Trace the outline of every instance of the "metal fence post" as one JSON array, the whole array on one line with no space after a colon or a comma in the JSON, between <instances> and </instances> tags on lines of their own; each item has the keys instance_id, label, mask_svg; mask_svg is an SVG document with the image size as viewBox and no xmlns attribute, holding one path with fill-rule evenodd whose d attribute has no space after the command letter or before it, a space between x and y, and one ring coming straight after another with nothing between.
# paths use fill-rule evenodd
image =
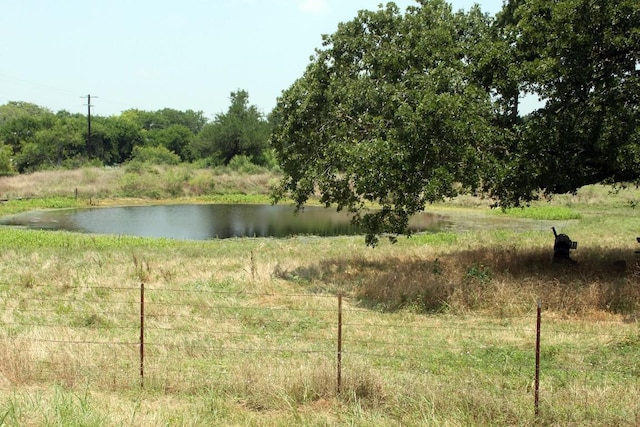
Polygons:
<instances>
[{"instance_id":1,"label":"metal fence post","mask_svg":"<svg viewBox=\"0 0 640 427\"><path fill-rule=\"evenodd\" d=\"M541 313L541 301L539 297L537 300L537 313L536 332L536 336L535 365L536 363L535 370L534 401L534 405L535 417L538 418L539 414L539 391L540 369L540 347Z\"/></svg>"},{"instance_id":2,"label":"metal fence post","mask_svg":"<svg viewBox=\"0 0 640 427\"><path fill-rule=\"evenodd\" d=\"M341 292L338 296L338 316L337 347L337 394L340 395L341 394L342 382L342 295Z\"/></svg>"},{"instance_id":3,"label":"metal fence post","mask_svg":"<svg viewBox=\"0 0 640 427\"><path fill-rule=\"evenodd\" d=\"M144 283L141 283L140 292L140 345L140 387L144 389L144 316L144 304L145 300L144 293Z\"/></svg>"}]
</instances>

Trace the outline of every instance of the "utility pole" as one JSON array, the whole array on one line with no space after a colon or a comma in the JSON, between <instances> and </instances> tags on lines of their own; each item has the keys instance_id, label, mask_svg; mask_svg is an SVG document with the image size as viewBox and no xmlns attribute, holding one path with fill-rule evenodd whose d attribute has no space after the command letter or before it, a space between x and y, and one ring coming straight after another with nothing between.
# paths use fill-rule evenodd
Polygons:
<instances>
[{"instance_id":1,"label":"utility pole","mask_svg":"<svg viewBox=\"0 0 640 427\"><path fill-rule=\"evenodd\" d=\"M87 138L87 154L88 158L91 158L92 154L91 135L91 107L93 106L91 103L91 96L89 93L88 95L81 97L87 99L87 104L86 104L88 109L87 116L88 131ZM95 99L98 96L94 96Z\"/></svg>"}]
</instances>

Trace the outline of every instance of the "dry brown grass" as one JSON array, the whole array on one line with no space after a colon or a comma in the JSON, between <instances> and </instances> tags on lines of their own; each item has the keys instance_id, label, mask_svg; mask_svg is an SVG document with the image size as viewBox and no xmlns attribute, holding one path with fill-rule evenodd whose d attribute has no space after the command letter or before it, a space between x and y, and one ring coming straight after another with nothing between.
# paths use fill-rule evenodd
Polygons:
<instances>
[{"instance_id":1,"label":"dry brown grass","mask_svg":"<svg viewBox=\"0 0 640 427\"><path fill-rule=\"evenodd\" d=\"M6 377L2 403L12 402L24 412L15 419L43 424L45 419L67 420L59 414L66 410L77 424L193 425L218 419L233 425L349 424L360 425L436 424L468 425L497 420L499 425L531 424L531 374L494 371L494 350L516 359L530 346L535 298L541 295L545 304L545 345L570 349L555 356L562 363L584 366L583 353L575 350L575 336L562 330L575 324L589 337L588 349L611 346L611 330L623 328L614 321L604 327L594 320L616 320L613 312L596 307L608 298L603 283L634 279L630 272L610 272L602 252L582 250L579 265L552 265L547 248L469 247L462 251L446 246L423 247L405 242L368 249L356 238L312 239L232 239L227 241L149 246L144 242L57 234L59 247L18 248L0 253L0 269L6 282L3 318L6 324L15 324L0 344L0 371ZM572 417L557 412L569 408L583 415L589 405L575 399L580 394L602 409L612 405L606 401L615 395L621 407L632 407L624 393L634 390L629 382L615 381L605 390L578 378L568 385L552 383L548 372L544 386L546 400L546 420L566 421ZM321 291L350 293L345 300L347 348L341 396L336 395L334 344L329 342L329 353L314 354L317 339L335 336L335 300ZM136 329L136 286L142 278L148 286L148 341L145 388L138 393ZM283 325L304 323L303 310L314 308L318 323L288 339ZM61 328L29 328L29 322L69 325ZM214 331L222 331L239 341L221 341ZM216 316L222 306L235 308L220 318ZM99 345L100 341L133 343L129 345ZM402 328L383 329L387 323L402 324ZM598 420L613 421L612 410ZM99 419L81 421L88 413ZM194 337L179 331L200 331ZM419 348L410 347L413 342L425 343ZM64 345L76 341L94 344ZM181 292L188 289L213 293ZM219 345L236 351L216 350ZM53 382L55 386L33 391ZM27 312L35 318L19 317ZM626 333L633 327L623 323Z\"/></svg>"},{"instance_id":2,"label":"dry brown grass","mask_svg":"<svg viewBox=\"0 0 640 427\"><path fill-rule=\"evenodd\" d=\"M373 258L357 257L328 259L288 271L277 271L282 278L301 278L328 290L340 289L361 300L364 305L393 310L410 307L425 312L451 311L455 313L478 312L499 316L529 312L540 297L546 309L567 315L600 316L604 313L626 315L636 313L640 308L640 290L632 251L593 249L582 249L578 263L553 263L548 248L514 249L488 247L436 254Z\"/></svg>"},{"instance_id":3,"label":"dry brown grass","mask_svg":"<svg viewBox=\"0 0 640 427\"><path fill-rule=\"evenodd\" d=\"M44 171L5 177L0 178L0 196L11 199L16 198L62 196L73 197L77 188L80 196L87 197L95 195L111 194L124 170L117 168L83 168L83 169L52 171Z\"/></svg>"},{"instance_id":4,"label":"dry brown grass","mask_svg":"<svg viewBox=\"0 0 640 427\"><path fill-rule=\"evenodd\" d=\"M75 197L97 203L99 199L122 198L163 199L186 197L204 197L225 194L253 194L267 195L277 179L274 174L266 172L251 174L243 174L230 170L195 169L187 165L173 166L143 165L108 168L86 167L81 169L42 171L28 174L0 177L0 199L13 199L43 197Z\"/></svg>"}]
</instances>

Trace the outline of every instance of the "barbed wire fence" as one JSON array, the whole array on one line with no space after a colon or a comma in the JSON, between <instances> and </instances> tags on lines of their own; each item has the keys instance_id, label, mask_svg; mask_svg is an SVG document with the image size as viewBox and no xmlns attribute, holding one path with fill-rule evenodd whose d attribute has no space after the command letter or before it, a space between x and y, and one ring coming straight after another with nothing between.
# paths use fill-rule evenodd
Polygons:
<instances>
[{"instance_id":1,"label":"barbed wire fence","mask_svg":"<svg viewBox=\"0 0 640 427\"><path fill-rule=\"evenodd\" d=\"M640 368L637 363L640 334L604 332L597 327L584 328L544 317L539 304L529 314L477 321L477 316L404 316L375 311L340 296L316 293L282 294L219 291L206 287L191 289L171 289L141 285L137 287L85 287L66 297L44 290L38 297L14 298L14 294L0 291L5 309L0 318L0 368L4 381L14 385L53 382L72 386L82 384L116 390L142 387L171 391L200 390L222 384L239 389L255 387L265 372L293 375L297 368L300 375L324 375L325 393L357 393L360 384L350 384L344 380L369 369L411 384L464 376L469 379L464 385L478 394L485 392L501 398L528 401L535 415L568 400L580 411L597 413L610 392L639 396ZM640 420L640 404L622 404L620 419L633 425Z\"/></svg>"}]
</instances>

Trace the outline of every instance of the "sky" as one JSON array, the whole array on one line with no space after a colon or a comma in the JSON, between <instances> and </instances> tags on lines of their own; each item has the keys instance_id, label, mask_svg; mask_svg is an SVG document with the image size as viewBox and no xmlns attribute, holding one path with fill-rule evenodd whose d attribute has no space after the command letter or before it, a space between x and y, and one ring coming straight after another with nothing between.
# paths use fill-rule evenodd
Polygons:
<instances>
[{"instance_id":1,"label":"sky","mask_svg":"<svg viewBox=\"0 0 640 427\"><path fill-rule=\"evenodd\" d=\"M231 91L246 90L249 94L249 102L266 115L274 108L278 96L302 75L316 48L321 47L321 35L334 33L339 23L351 21L361 9L376 10L385 0L29 0L0 0L0 105L13 101L30 102L54 111L66 110L72 113L87 113L87 95L91 95L91 114L104 116L117 115L130 108L153 111L165 108L200 111L209 119L228 110ZM494 15L502 8L502 0L450 0L454 10L467 10L477 2L484 12ZM415 0L395 0L401 10L416 4Z\"/></svg>"}]
</instances>

